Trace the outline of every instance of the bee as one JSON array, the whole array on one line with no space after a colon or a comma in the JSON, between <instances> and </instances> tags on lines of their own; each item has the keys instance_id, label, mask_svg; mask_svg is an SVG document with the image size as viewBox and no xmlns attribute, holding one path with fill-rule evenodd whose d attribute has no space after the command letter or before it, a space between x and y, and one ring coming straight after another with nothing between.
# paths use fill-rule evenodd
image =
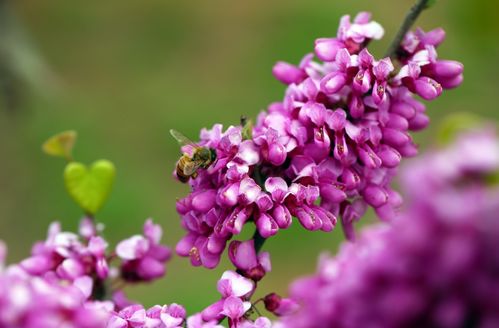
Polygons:
<instances>
[{"instance_id":1,"label":"bee","mask_svg":"<svg viewBox=\"0 0 499 328\"><path fill-rule=\"evenodd\" d=\"M201 168L204 169L208 168L210 165L216 161L216 150L212 148L204 147L197 145L181 133L173 129L169 131L173 137L178 141L181 146L191 146L193 149L192 156L186 153L183 154L178 161L176 167L176 174L179 181L186 183L192 177L193 179L197 177L197 170Z\"/></svg>"}]
</instances>

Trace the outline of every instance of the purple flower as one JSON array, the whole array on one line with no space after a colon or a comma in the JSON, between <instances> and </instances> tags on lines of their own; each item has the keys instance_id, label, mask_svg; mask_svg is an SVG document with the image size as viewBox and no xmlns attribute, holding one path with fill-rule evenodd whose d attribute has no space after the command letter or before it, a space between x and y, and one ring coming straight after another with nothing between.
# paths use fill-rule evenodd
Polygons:
<instances>
[{"instance_id":1,"label":"purple flower","mask_svg":"<svg viewBox=\"0 0 499 328\"><path fill-rule=\"evenodd\" d=\"M243 242L233 240L229 246L229 259L244 276L253 280L258 281L262 279L266 273L271 271L270 254L267 252L262 252L257 255L255 250L254 241L255 240L251 239Z\"/></svg>"},{"instance_id":2,"label":"purple flower","mask_svg":"<svg viewBox=\"0 0 499 328\"><path fill-rule=\"evenodd\" d=\"M499 142L490 130L462 134L450 148L425 155L409 164L403 171L403 185L409 200L407 209L389 225L381 224L365 228L355 243L344 243L335 257L324 256L320 259L318 272L314 275L297 280L291 286L291 298L302 305L298 313L283 317L281 324L285 327L450 327L461 327L467 324L483 327L493 327L498 323L499 299L497 240L499 240L499 223L496 218L499 207L499 185L490 182L490 177L499 173Z\"/></svg>"},{"instance_id":3,"label":"purple flower","mask_svg":"<svg viewBox=\"0 0 499 328\"><path fill-rule=\"evenodd\" d=\"M238 323L243 321L245 313L250 309L251 303L247 301L248 297L253 293L255 286L253 281L244 277L233 271L225 271L218 283L217 288L222 296L222 299L209 306L201 312L203 321L208 322L215 320L219 321L226 317L228 318L230 327L236 327Z\"/></svg>"},{"instance_id":4,"label":"purple flower","mask_svg":"<svg viewBox=\"0 0 499 328\"><path fill-rule=\"evenodd\" d=\"M162 234L162 230L160 226L153 223L149 218L144 225L144 235L136 235L122 241L116 246L116 255L123 260L121 268L121 276L128 281L150 281L162 277L165 273L165 262L169 260L171 256L171 250L167 247L160 244Z\"/></svg>"},{"instance_id":5,"label":"purple flower","mask_svg":"<svg viewBox=\"0 0 499 328\"><path fill-rule=\"evenodd\" d=\"M338 31L337 38L324 38L316 40L315 45L315 53L320 60L327 61L332 61L335 59L337 52L341 49L345 48L352 53L356 53L363 48L365 42L366 43L372 39L381 39L384 33L384 31L380 24L370 20L370 13L362 12L355 17L353 25L350 21L350 16L346 15L341 18L340 25Z\"/></svg>"},{"instance_id":6,"label":"purple flower","mask_svg":"<svg viewBox=\"0 0 499 328\"><path fill-rule=\"evenodd\" d=\"M273 68L272 72L275 77L280 81L285 84L299 83L307 76L304 69L308 63L309 59L309 56L306 56L298 67L289 63L281 61L276 64Z\"/></svg>"}]
</instances>

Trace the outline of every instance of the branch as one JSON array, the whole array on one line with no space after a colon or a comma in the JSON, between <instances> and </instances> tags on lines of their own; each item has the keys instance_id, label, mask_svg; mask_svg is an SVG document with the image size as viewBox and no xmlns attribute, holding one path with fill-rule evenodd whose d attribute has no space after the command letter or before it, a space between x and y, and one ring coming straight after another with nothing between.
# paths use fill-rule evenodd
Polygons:
<instances>
[{"instance_id":1,"label":"branch","mask_svg":"<svg viewBox=\"0 0 499 328\"><path fill-rule=\"evenodd\" d=\"M418 0L409 11L406 16L404 21L397 34L391 44L385 56L392 58L396 55L402 41L404 37L408 31L414 23L420 14L423 10L429 7L431 0Z\"/></svg>"},{"instance_id":2,"label":"branch","mask_svg":"<svg viewBox=\"0 0 499 328\"><path fill-rule=\"evenodd\" d=\"M256 227L254 234L252 238L254 241L254 245L256 253L258 254L266 240L265 238L260 235L257 228Z\"/></svg>"}]
</instances>

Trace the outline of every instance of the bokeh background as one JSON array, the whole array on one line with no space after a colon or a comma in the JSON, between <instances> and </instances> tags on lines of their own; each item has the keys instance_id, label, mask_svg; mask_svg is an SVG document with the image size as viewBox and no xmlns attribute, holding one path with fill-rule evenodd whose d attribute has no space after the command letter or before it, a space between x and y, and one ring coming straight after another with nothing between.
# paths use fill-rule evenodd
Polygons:
<instances>
[{"instance_id":1,"label":"bokeh background","mask_svg":"<svg viewBox=\"0 0 499 328\"><path fill-rule=\"evenodd\" d=\"M314 38L335 35L340 16L367 9L386 29L385 39L372 44L371 51L378 56L382 56L413 1L364 0L322 1L317 0L189 1L158 0L134 1L0 0L0 199L0 238L9 243L9 262L26 257L34 240L44 239L49 222L60 219L65 229L75 230L82 213L65 192L62 179L63 160L43 156L39 146L46 138L62 130L75 129L80 134L74 154L77 160L88 163L100 158L111 159L117 166L117 179L111 197L96 218L107 226L105 234L112 243L141 231L144 219L151 216L164 227L164 240L173 247L183 234L174 206L176 198L184 196L189 190L171 177L179 152L178 145L168 134L169 129L174 128L195 139L200 129L221 121L225 126L238 123L241 114L254 117L271 102L282 99L284 86L272 78L271 68L278 59L297 63L305 53L312 51ZM498 1L437 0L437 4L422 15L416 24L426 29L442 26L447 30L447 40L439 49L439 57L460 60L465 64L465 81L460 89L447 92L429 105L428 112L433 122L430 128L415 137L423 150L431 145L439 122L449 113L467 111L497 120L499 116L497 101L499 86ZM293 277L313 272L318 254L324 250L334 252L343 237L340 227L332 233L307 232L296 224L291 229L281 232L264 246L272 253L274 269L262 283L258 293L274 291L285 293L287 285ZM130 297L146 304L178 302L186 305L191 314L218 298L215 282L228 265L226 261L215 270L191 267L187 259L175 257L169 264L167 276L154 284L126 288ZM364 219L364 224L373 221L372 217Z\"/></svg>"}]
</instances>

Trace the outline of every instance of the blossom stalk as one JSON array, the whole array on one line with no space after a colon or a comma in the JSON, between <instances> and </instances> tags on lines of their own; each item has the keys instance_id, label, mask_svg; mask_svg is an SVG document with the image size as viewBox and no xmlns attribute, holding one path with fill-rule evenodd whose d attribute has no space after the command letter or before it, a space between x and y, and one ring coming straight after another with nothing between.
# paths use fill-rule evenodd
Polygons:
<instances>
[{"instance_id":1,"label":"blossom stalk","mask_svg":"<svg viewBox=\"0 0 499 328\"><path fill-rule=\"evenodd\" d=\"M393 58L397 53L402 41L409 30L415 22L422 11L426 9L431 0L418 0L409 11L406 16L403 22L394 39L390 45L385 55L385 57Z\"/></svg>"}]
</instances>

